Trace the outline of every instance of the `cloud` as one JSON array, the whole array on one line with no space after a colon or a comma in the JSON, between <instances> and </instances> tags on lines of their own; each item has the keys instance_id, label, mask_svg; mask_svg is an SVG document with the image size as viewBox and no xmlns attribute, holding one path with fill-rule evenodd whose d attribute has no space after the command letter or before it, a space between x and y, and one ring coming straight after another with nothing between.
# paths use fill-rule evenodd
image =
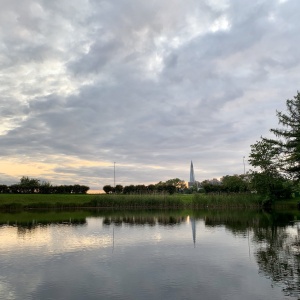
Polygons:
<instances>
[{"instance_id":1,"label":"cloud","mask_svg":"<svg viewBox=\"0 0 300 300\"><path fill-rule=\"evenodd\" d=\"M285 110L285 100L296 94L300 77L299 66L298 35L299 21L296 12L299 5L296 0L282 1L254 1L245 4L238 1L178 1L174 3L158 1L146 3L134 0L125 2L91 1L86 0L51 2L26 0L21 4L17 1L4 1L0 15L0 53L1 79L0 113L2 122L0 126L1 142L0 154L3 161L17 160L35 163L42 161L49 164L49 170L39 176L63 182L79 180L95 189L111 181L109 172L100 166L111 164L115 161L124 169L124 175L120 176L121 184L148 183L178 177L187 180L190 160L194 161L198 180L243 172L242 157L248 154L251 146L261 135L268 135L268 129L277 126L275 110ZM63 161L67 157L74 161L96 163L92 166L83 163L72 167ZM0 179L15 176L7 166ZM57 160L59 167L53 161L53 156Z\"/></svg>"}]
</instances>

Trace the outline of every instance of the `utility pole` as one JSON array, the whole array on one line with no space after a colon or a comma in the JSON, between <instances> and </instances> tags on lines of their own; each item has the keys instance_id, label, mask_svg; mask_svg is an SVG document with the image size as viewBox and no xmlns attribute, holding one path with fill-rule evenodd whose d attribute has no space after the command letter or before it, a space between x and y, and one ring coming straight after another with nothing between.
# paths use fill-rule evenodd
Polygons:
<instances>
[{"instance_id":1,"label":"utility pole","mask_svg":"<svg viewBox=\"0 0 300 300\"><path fill-rule=\"evenodd\" d=\"M245 174L245 156L243 156L243 160L244 170L244 176Z\"/></svg>"},{"instance_id":2,"label":"utility pole","mask_svg":"<svg viewBox=\"0 0 300 300\"><path fill-rule=\"evenodd\" d=\"M114 189L115 187L115 166L116 162L114 162Z\"/></svg>"}]
</instances>

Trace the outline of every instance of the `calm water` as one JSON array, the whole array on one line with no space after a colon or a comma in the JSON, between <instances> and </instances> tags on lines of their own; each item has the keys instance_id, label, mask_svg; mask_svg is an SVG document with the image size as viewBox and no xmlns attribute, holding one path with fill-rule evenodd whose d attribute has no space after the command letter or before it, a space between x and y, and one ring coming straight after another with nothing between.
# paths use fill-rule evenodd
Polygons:
<instances>
[{"instance_id":1,"label":"calm water","mask_svg":"<svg viewBox=\"0 0 300 300\"><path fill-rule=\"evenodd\" d=\"M207 300L262 299L267 300L300 299L300 216L295 213L222 212L187 212L183 211L161 212L100 212L64 212L0 214L0 299L150 299L203 299Z\"/></svg>"}]
</instances>

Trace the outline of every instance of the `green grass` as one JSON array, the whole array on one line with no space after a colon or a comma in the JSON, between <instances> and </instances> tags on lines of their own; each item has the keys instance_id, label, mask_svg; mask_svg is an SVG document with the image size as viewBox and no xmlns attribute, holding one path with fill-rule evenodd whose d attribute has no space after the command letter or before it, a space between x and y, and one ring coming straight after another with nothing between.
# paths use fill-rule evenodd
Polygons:
<instances>
[{"instance_id":1,"label":"green grass","mask_svg":"<svg viewBox=\"0 0 300 300\"><path fill-rule=\"evenodd\" d=\"M220 208L224 209L235 208L260 208L263 203L263 197L255 194L225 194L217 195L195 194L184 194L164 195L160 194L146 195L121 195L113 194L107 195L103 194L99 195L53 194L0 194L0 210L43 209L57 209L80 208L123 208L164 209L168 208L173 209L187 209ZM295 198L291 200L280 200L275 203L275 207L292 208L297 208L297 204L300 200L300 198Z\"/></svg>"},{"instance_id":2,"label":"green grass","mask_svg":"<svg viewBox=\"0 0 300 300\"><path fill-rule=\"evenodd\" d=\"M0 194L0 209L19 209L42 208L49 209L54 208L83 207L89 203L96 195L85 195L65 194L67 195L61 194Z\"/></svg>"},{"instance_id":3,"label":"green grass","mask_svg":"<svg viewBox=\"0 0 300 300\"><path fill-rule=\"evenodd\" d=\"M103 195L95 197L90 204L95 207L104 207L123 208L121 207L128 208L182 208L188 206L192 203L192 194L188 197L183 196L178 194L172 195L158 195L152 194L154 195Z\"/></svg>"},{"instance_id":4,"label":"green grass","mask_svg":"<svg viewBox=\"0 0 300 300\"><path fill-rule=\"evenodd\" d=\"M210 195L202 194L195 194L193 201L193 207L196 208L206 208L204 207L211 208L257 208L261 207L263 201L262 197L256 194L248 194L223 194L217 195L209 194Z\"/></svg>"},{"instance_id":5,"label":"green grass","mask_svg":"<svg viewBox=\"0 0 300 300\"><path fill-rule=\"evenodd\" d=\"M50 194L0 194L0 209L18 210L25 209L55 209L78 208L90 207L101 208L187 208L199 208L214 207L218 208L235 207L239 208L244 207L259 207L261 204L261 198L256 195L244 194L222 195L213 195L195 194L185 195L181 194L167 195L156 194L150 195L119 195L115 194L105 195L104 194L98 195Z\"/></svg>"}]
</instances>

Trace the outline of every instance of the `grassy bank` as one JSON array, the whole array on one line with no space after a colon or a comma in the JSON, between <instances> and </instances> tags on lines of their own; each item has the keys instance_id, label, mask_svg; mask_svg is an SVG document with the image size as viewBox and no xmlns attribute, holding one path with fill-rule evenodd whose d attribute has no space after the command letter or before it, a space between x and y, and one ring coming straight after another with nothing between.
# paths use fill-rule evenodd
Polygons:
<instances>
[{"instance_id":1,"label":"grassy bank","mask_svg":"<svg viewBox=\"0 0 300 300\"><path fill-rule=\"evenodd\" d=\"M262 204L262 199L259 195L245 194L215 195L196 194L186 195L182 194L166 195L157 194L149 195L119 195L115 194L105 195L94 195L54 194L0 194L0 209L4 210L41 209L56 209L79 208L159 208L174 208L178 209L193 208L193 209L202 208L259 208Z\"/></svg>"},{"instance_id":2,"label":"grassy bank","mask_svg":"<svg viewBox=\"0 0 300 300\"><path fill-rule=\"evenodd\" d=\"M93 195L86 195L64 194L0 194L0 209L26 209L43 208L47 209L58 208L70 208L83 207L89 203L95 196Z\"/></svg>"}]
</instances>

